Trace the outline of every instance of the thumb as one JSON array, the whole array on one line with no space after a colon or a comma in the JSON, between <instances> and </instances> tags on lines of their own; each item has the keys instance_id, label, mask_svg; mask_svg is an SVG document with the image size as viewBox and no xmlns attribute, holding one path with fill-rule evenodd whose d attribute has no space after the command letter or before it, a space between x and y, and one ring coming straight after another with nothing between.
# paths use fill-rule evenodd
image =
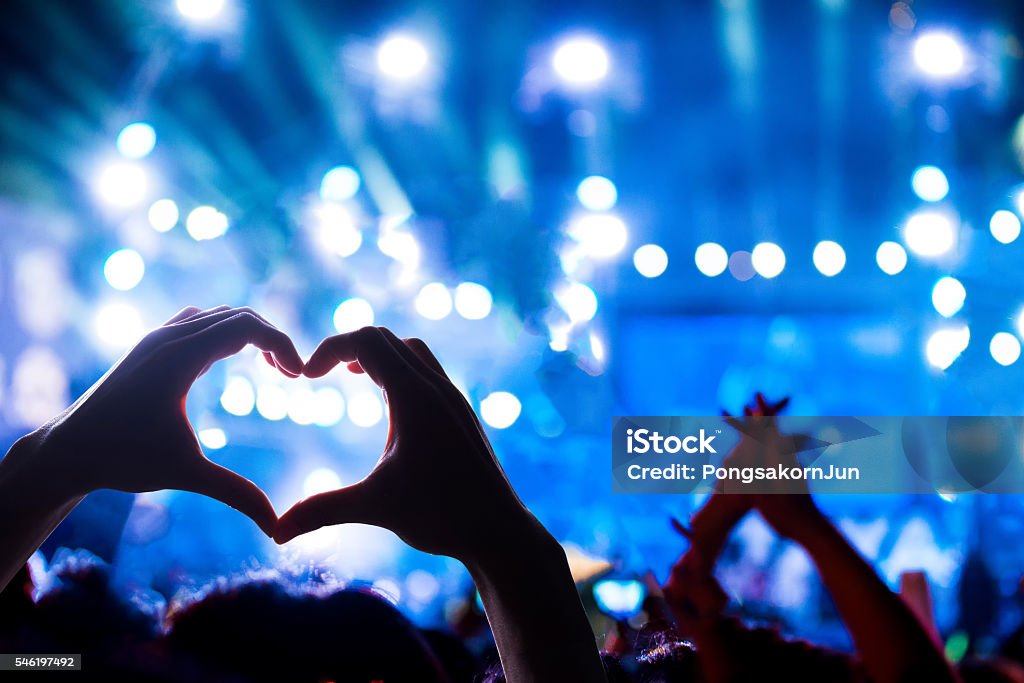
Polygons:
<instances>
[{"instance_id":1,"label":"thumb","mask_svg":"<svg viewBox=\"0 0 1024 683\"><path fill-rule=\"evenodd\" d=\"M373 524L372 498L367 493L365 482L360 482L350 486L314 495L297 503L279 518L273 537L278 544L283 544L298 536L325 526L347 523L366 523Z\"/></svg>"},{"instance_id":2,"label":"thumb","mask_svg":"<svg viewBox=\"0 0 1024 683\"><path fill-rule=\"evenodd\" d=\"M251 481L232 471L206 459L201 469L188 486L189 490L220 501L250 517L267 536L272 536L277 522L277 515L267 495Z\"/></svg>"}]
</instances>

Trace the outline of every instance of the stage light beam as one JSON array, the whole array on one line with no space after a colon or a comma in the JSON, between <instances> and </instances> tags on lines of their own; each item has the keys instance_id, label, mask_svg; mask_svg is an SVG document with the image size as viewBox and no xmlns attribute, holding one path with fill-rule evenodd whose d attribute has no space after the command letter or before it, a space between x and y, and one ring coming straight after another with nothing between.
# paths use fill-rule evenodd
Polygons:
<instances>
[{"instance_id":1,"label":"stage light beam","mask_svg":"<svg viewBox=\"0 0 1024 683\"><path fill-rule=\"evenodd\" d=\"M119 161L110 163L99 170L95 181L94 190L99 199L108 205L119 208L130 208L136 206L144 200L149 190L149 179L145 170L140 164L130 161Z\"/></svg>"},{"instance_id":2,"label":"stage light beam","mask_svg":"<svg viewBox=\"0 0 1024 683\"><path fill-rule=\"evenodd\" d=\"M136 122L125 126L117 136L116 145L118 150L124 158L135 160L146 157L154 148L156 143L156 133L152 126L143 122Z\"/></svg>"},{"instance_id":3,"label":"stage light beam","mask_svg":"<svg viewBox=\"0 0 1024 683\"><path fill-rule=\"evenodd\" d=\"M220 403L226 412L236 416L245 416L251 414L256 405L256 394L253 385L247 378L240 376L234 376L229 379L220 398Z\"/></svg>"},{"instance_id":4,"label":"stage light beam","mask_svg":"<svg viewBox=\"0 0 1024 683\"><path fill-rule=\"evenodd\" d=\"M363 392L352 395L348 400L347 413L351 422L357 426L365 428L371 427L380 422L383 417L383 408L377 394L368 392Z\"/></svg>"},{"instance_id":5,"label":"stage light beam","mask_svg":"<svg viewBox=\"0 0 1024 683\"><path fill-rule=\"evenodd\" d=\"M585 322L594 318L598 309L598 299L593 290L585 284L578 282L570 282L556 288L553 294L556 301L573 323Z\"/></svg>"},{"instance_id":6,"label":"stage light beam","mask_svg":"<svg viewBox=\"0 0 1024 683\"><path fill-rule=\"evenodd\" d=\"M422 42L410 36L404 35L393 35L384 40L378 47L376 56L378 69L385 76L397 81L410 81L423 73L429 63L429 54Z\"/></svg>"},{"instance_id":7,"label":"stage light beam","mask_svg":"<svg viewBox=\"0 0 1024 683\"><path fill-rule=\"evenodd\" d=\"M317 494L335 490L342 487L342 481L340 477L333 469L322 467L314 470L307 475L303 483L303 496L307 498Z\"/></svg>"},{"instance_id":8,"label":"stage light beam","mask_svg":"<svg viewBox=\"0 0 1024 683\"><path fill-rule=\"evenodd\" d=\"M965 63L965 52L959 40L951 34L940 32L930 32L922 35L915 41L913 49L914 60L921 71L927 75L936 78L947 78L957 75L963 70Z\"/></svg>"},{"instance_id":9,"label":"stage light beam","mask_svg":"<svg viewBox=\"0 0 1024 683\"><path fill-rule=\"evenodd\" d=\"M938 202L946 197L950 189L948 179L942 170L935 166L928 165L917 168L912 175L911 182L912 189L919 198L928 202Z\"/></svg>"},{"instance_id":10,"label":"stage light beam","mask_svg":"<svg viewBox=\"0 0 1024 683\"><path fill-rule=\"evenodd\" d=\"M594 39L586 37L574 37L566 40L559 45L552 55L552 66L555 72L568 86L583 87L595 85L607 76L610 66L609 56L603 45Z\"/></svg>"},{"instance_id":11,"label":"stage light beam","mask_svg":"<svg viewBox=\"0 0 1024 683\"><path fill-rule=\"evenodd\" d=\"M122 291L127 291L136 287L144 277L145 269L145 263L142 257L137 251L130 249L122 249L112 253L107 259L103 269L105 278L112 288Z\"/></svg>"},{"instance_id":12,"label":"stage light beam","mask_svg":"<svg viewBox=\"0 0 1024 683\"><path fill-rule=\"evenodd\" d=\"M726 250L719 244L712 242L707 242L698 246L695 251L694 258L695 264L699 271L706 276L711 277L716 277L725 271L728 266L729 260L729 256Z\"/></svg>"},{"instance_id":13,"label":"stage light beam","mask_svg":"<svg viewBox=\"0 0 1024 683\"><path fill-rule=\"evenodd\" d=\"M966 296L966 290L962 283L954 277L946 276L938 280L932 289L932 300L935 310L942 316L947 318L951 317L961 310L965 302Z\"/></svg>"},{"instance_id":14,"label":"stage light beam","mask_svg":"<svg viewBox=\"0 0 1024 683\"><path fill-rule=\"evenodd\" d=\"M512 426L520 416L522 407L518 398L513 393L502 391L497 391L491 393L480 402L480 415L486 424L497 429L505 429Z\"/></svg>"},{"instance_id":15,"label":"stage light beam","mask_svg":"<svg viewBox=\"0 0 1024 683\"><path fill-rule=\"evenodd\" d=\"M880 244L876 252L876 262L879 268L885 273L889 275L895 275L903 271L906 266L908 260L906 250L899 244L892 241L886 241Z\"/></svg>"},{"instance_id":16,"label":"stage light beam","mask_svg":"<svg viewBox=\"0 0 1024 683\"><path fill-rule=\"evenodd\" d=\"M920 211L911 215L906 222L903 229L903 235L904 241L910 250L919 256L927 258L932 258L944 255L952 249L956 240L956 230L952 220L943 213L932 211Z\"/></svg>"},{"instance_id":17,"label":"stage light beam","mask_svg":"<svg viewBox=\"0 0 1024 683\"><path fill-rule=\"evenodd\" d=\"M352 255L358 251L362 244L362 232L357 228L355 219L350 211L341 205L330 202L326 202L316 209L316 234L319 244L330 253L344 258Z\"/></svg>"},{"instance_id":18,"label":"stage light beam","mask_svg":"<svg viewBox=\"0 0 1024 683\"><path fill-rule=\"evenodd\" d=\"M200 23L207 23L217 18L223 11L226 4L226 0L176 0L175 4L178 11L181 16L188 20Z\"/></svg>"},{"instance_id":19,"label":"stage light beam","mask_svg":"<svg viewBox=\"0 0 1024 683\"><path fill-rule=\"evenodd\" d=\"M766 279L771 279L776 277L784 270L786 263L786 259L784 251L777 244L770 242L761 242L754 247L751 254L751 262L756 272Z\"/></svg>"},{"instance_id":20,"label":"stage light beam","mask_svg":"<svg viewBox=\"0 0 1024 683\"><path fill-rule=\"evenodd\" d=\"M645 244L638 248L633 255L633 262L636 269L644 278L656 278L663 274L667 268L668 264L668 256L665 250L661 246L654 244Z\"/></svg>"},{"instance_id":21,"label":"stage light beam","mask_svg":"<svg viewBox=\"0 0 1024 683\"><path fill-rule=\"evenodd\" d=\"M151 227L158 232L168 232L176 226L180 217L178 206L173 200L165 198L158 200L151 205L147 213L148 220Z\"/></svg>"},{"instance_id":22,"label":"stage light beam","mask_svg":"<svg viewBox=\"0 0 1024 683\"><path fill-rule=\"evenodd\" d=\"M1003 366L1007 366L1011 365L1017 361L1021 354L1021 345L1019 340L1012 334L1005 332L998 332L992 337L989 347L990 353L993 359L999 364Z\"/></svg>"},{"instance_id":23,"label":"stage light beam","mask_svg":"<svg viewBox=\"0 0 1024 683\"><path fill-rule=\"evenodd\" d=\"M346 201L354 197L360 189L361 181L359 173L354 169L348 166L339 166L331 169L324 175L320 185L319 194L323 200L338 202Z\"/></svg>"},{"instance_id":24,"label":"stage light beam","mask_svg":"<svg viewBox=\"0 0 1024 683\"><path fill-rule=\"evenodd\" d=\"M492 310L493 300L491 293L485 286L471 282L465 282L458 285L455 289L454 303L456 311L464 318L470 320L480 320L487 317Z\"/></svg>"},{"instance_id":25,"label":"stage light beam","mask_svg":"<svg viewBox=\"0 0 1024 683\"><path fill-rule=\"evenodd\" d=\"M1013 212L1006 210L997 210L990 219L990 232L997 241L1003 244L1008 244L1016 240L1019 236L1021 232L1021 221Z\"/></svg>"},{"instance_id":26,"label":"stage light beam","mask_svg":"<svg viewBox=\"0 0 1024 683\"><path fill-rule=\"evenodd\" d=\"M620 253L628 242L628 230L623 220L616 215L605 213L588 213L575 217L570 223L567 230L568 235L577 242L585 255L597 259L608 259Z\"/></svg>"},{"instance_id":27,"label":"stage light beam","mask_svg":"<svg viewBox=\"0 0 1024 683\"><path fill-rule=\"evenodd\" d=\"M595 175L584 178L579 184L576 191L577 198L581 205L592 211L607 211L615 206L618 196L617 189L614 183L606 177Z\"/></svg>"},{"instance_id":28,"label":"stage light beam","mask_svg":"<svg viewBox=\"0 0 1024 683\"><path fill-rule=\"evenodd\" d=\"M965 325L957 328L940 329L933 333L927 341L925 352L928 363L939 370L945 370L949 368L968 346L970 338L970 329Z\"/></svg>"},{"instance_id":29,"label":"stage light beam","mask_svg":"<svg viewBox=\"0 0 1024 683\"><path fill-rule=\"evenodd\" d=\"M354 331L364 327L373 325L375 317L372 305L363 298L354 297L341 302L335 310L333 317L333 323L338 333L345 333Z\"/></svg>"},{"instance_id":30,"label":"stage light beam","mask_svg":"<svg viewBox=\"0 0 1024 683\"><path fill-rule=\"evenodd\" d=\"M190 212L186 220L186 231L195 241L201 241L215 239L225 234L229 227L228 217L211 206L199 206Z\"/></svg>"},{"instance_id":31,"label":"stage light beam","mask_svg":"<svg viewBox=\"0 0 1024 683\"><path fill-rule=\"evenodd\" d=\"M445 284L434 282L423 286L415 298L414 305L417 312L423 317L430 320L440 320L445 318L451 313L453 306L452 296Z\"/></svg>"},{"instance_id":32,"label":"stage light beam","mask_svg":"<svg viewBox=\"0 0 1024 683\"><path fill-rule=\"evenodd\" d=\"M833 277L839 273L844 269L846 262L846 254L842 246L835 242L829 240L825 240L818 243L815 248L812 255L812 259L815 266L819 272L827 277Z\"/></svg>"}]
</instances>

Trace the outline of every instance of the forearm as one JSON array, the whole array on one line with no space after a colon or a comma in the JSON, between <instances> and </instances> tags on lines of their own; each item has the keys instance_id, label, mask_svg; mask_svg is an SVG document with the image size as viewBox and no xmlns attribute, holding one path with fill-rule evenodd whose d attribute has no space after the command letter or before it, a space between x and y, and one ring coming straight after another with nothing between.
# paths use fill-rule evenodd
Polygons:
<instances>
[{"instance_id":1,"label":"forearm","mask_svg":"<svg viewBox=\"0 0 1024 683\"><path fill-rule=\"evenodd\" d=\"M794 539L804 547L812 558L850 633L862 662L874 681L884 683L919 680L944 681L957 680L941 652L932 641L923 627L905 603L885 585L873 569L822 514L807 520L806 530Z\"/></svg>"},{"instance_id":2,"label":"forearm","mask_svg":"<svg viewBox=\"0 0 1024 683\"><path fill-rule=\"evenodd\" d=\"M47 471L38 458L42 437L38 434L32 434L17 441L0 462L0 591L4 587L57 526L81 500L80 496L63 495L54 488L55 473Z\"/></svg>"},{"instance_id":3,"label":"forearm","mask_svg":"<svg viewBox=\"0 0 1024 683\"><path fill-rule=\"evenodd\" d=\"M511 683L561 681L602 682L606 680L593 633L587 620L572 578L564 552L557 542L538 525L538 529L506 548L473 558L465 562L480 593L496 643L507 680Z\"/></svg>"}]
</instances>

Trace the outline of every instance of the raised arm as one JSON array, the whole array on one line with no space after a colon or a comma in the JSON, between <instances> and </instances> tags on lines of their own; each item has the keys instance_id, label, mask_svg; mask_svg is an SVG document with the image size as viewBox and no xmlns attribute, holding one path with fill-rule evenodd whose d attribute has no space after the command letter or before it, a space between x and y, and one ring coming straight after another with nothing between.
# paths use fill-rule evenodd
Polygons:
<instances>
[{"instance_id":1,"label":"raised arm","mask_svg":"<svg viewBox=\"0 0 1024 683\"><path fill-rule=\"evenodd\" d=\"M801 545L812 558L852 637L861 663L874 683L911 683L917 681L958 681L939 647L903 600L886 586L873 569L847 541L820 510L807 490L805 480L787 482L787 493L757 494L755 508L780 535ZM766 466L781 463L788 468L797 465L792 439L781 435L770 425L760 434ZM799 486L803 491L795 493L794 486Z\"/></svg>"},{"instance_id":2,"label":"raised arm","mask_svg":"<svg viewBox=\"0 0 1024 683\"><path fill-rule=\"evenodd\" d=\"M390 429L384 452L373 471L359 483L302 500L280 518L275 538L280 543L321 526L351 522L372 524L390 529L410 545L424 551L453 557L465 563L481 595L509 683L562 681L595 682L606 680L592 631L587 621L561 548L516 496L499 464L474 412L425 344L418 339L402 340L385 328L368 328L326 339L307 362L305 374L319 378L340 363L348 363L351 371L364 372L382 388L389 407Z\"/></svg>"},{"instance_id":3,"label":"raised arm","mask_svg":"<svg viewBox=\"0 0 1024 683\"><path fill-rule=\"evenodd\" d=\"M288 337L248 309L217 308L203 311L189 306L145 337L89 390L65 411L15 444L0 462L0 590L54 529L89 492L104 488L136 492L178 488L204 494L222 501L248 515L269 535L273 530L277 517L267 497L252 482L206 459L185 414L185 398L192 383L216 361L238 352L250 342L264 351L266 358L288 376L297 377L304 365Z\"/></svg>"}]
</instances>

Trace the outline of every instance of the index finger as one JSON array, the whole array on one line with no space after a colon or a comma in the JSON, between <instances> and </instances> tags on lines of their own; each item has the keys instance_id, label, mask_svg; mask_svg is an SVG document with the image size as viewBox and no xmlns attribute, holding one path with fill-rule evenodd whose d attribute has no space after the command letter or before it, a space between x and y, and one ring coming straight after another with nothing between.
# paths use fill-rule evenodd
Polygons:
<instances>
[{"instance_id":1,"label":"index finger","mask_svg":"<svg viewBox=\"0 0 1024 683\"><path fill-rule=\"evenodd\" d=\"M292 341L287 335L252 313L240 312L174 342L183 345L190 360L196 363L195 371L197 375L210 364L237 353L250 343L262 350L271 353L274 359L280 366L296 376L302 372L303 363Z\"/></svg>"},{"instance_id":2,"label":"index finger","mask_svg":"<svg viewBox=\"0 0 1024 683\"><path fill-rule=\"evenodd\" d=\"M353 332L336 335L322 341L305 365L303 372L307 377L314 378L322 377L339 364L357 362L376 384L386 389L413 372L412 368L387 339L380 330L374 327L365 327Z\"/></svg>"}]
</instances>

